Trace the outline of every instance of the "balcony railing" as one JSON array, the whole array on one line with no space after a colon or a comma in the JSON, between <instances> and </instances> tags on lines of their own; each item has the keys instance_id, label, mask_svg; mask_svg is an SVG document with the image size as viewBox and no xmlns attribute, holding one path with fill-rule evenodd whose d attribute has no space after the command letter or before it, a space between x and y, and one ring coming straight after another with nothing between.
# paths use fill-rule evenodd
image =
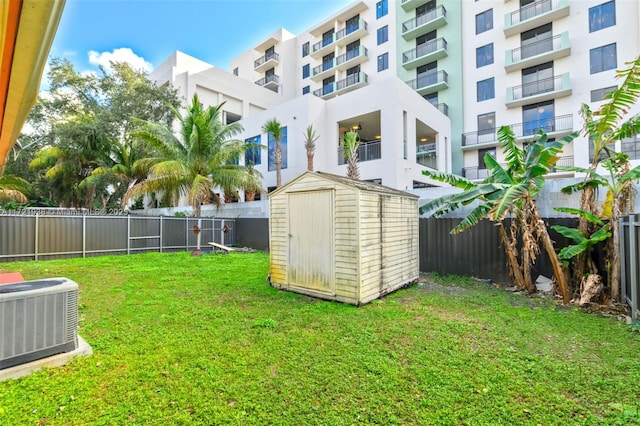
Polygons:
<instances>
[{"instance_id":1,"label":"balcony railing","mask_svg":"<svg viewBox=\"0 0 640 426\"><path fill-rule=\"evenodd\" d=\"M570 94L571 88L569 72L561 75L529 82L519 86L507 88L507 98L506 102L508 107L515 106L519 106L523 100L534 97L539 98L544 94L552 94L544 97L544 99L538 99L539 102L548 98L552 98Z\"/></svg>"},{"instance_id":2,"label":"balcony railing","mask_svg":"<svg viewBox=\"0 0 640 426\"><path fill-rule=\"evenodd\" d=\"M354 86L358 86L368 82L368 78L367 74L363 72L358 73L349 75L345 79L332 83L326 84L320 89L315 90L313 93L315 96L322 97L327 97L330 95L336 94L341 91L345 91L349 88Z\"/></svg>"},{"instance_id":3,"label":"balcony railing","mask_svg":"<svg viewBox=\"0 0 640 426\"><path fill-rule=\"evenodd\" d=\"M280 61L279 57L279 53L274 52L273 53L267 54L261 57L254 61L254 68L258 68L265 64L267 62L272 60L278 62Z\"/></svg>"},{"instance_id":4,"label":"balcony railing","mask_svg":"<svg viewBox=\"0 0 640 426\"><path fill-rule=\"evenodd\" d=\"M415 17L402 23L402 33L404 34L409 32L414 29L433 21L439 18L446 18L446 10L444 6L440 6L421 15Z\"/></svg>"},{"instance_id":5,"label":"balcony railing","mask_svg":"<svg viewBox=\"0 0 640 426\"><path fill-rule=\"evenodd\" d=\"M335 33L335 40L337 41L361 29L367 30L367 23L363 19L359 19L356 23L349 25Z\"/></svg>"},{"instance_id":6,"label":"balcony railing","mask_svg":"<svg viewBox=\"0 0 640 426\"><path fill-rule=\"evenodd\" d=\"M447 104L445 103L439 103L433 102L429 100L429 102L441 112L445 115L448 116L448 111L449 109Z\"/></svg>"},{"instance_id":7,"label":"balcony railing","mask_svg":"<svg viewBox=\"0 0 640 426\"><path fill-rule=\"evenodd\" d=\"M361 57L366 57L368 53L367 49L363 46L360 46L356 49L349 50L345 53L336 57L335 61L337 66L341 65L356 58Z\"/></svg>"},{"instance_id":8,"label":"balcony railing","mask_svg":"<svg viewBox=\"0 0 640 426\"><path fill-rule=\"evenodd\" d=\"M313 68L312 72L312 76L316 76L332 69L333 69L336 63L335 59L332 59L332 60L324 62L320 65L317 66Z\"/></svg>"},{"instance_id":9,"label":"balcony railing","mask_svg":"<svg viewBox=\"0 0 640 426\"><path fill-rule=\"evenodd\" d=\"M470 180L475 180L486 179L489 175L489 170L483 167L481 168L476 166L474 167L463 167L463 177L464 177Z\"/></svg>"},{"instance_id":10,"label":"balcony railing","mask_svg":"<svg viewBox=\"0 0 640 426\"><path fill-rule=\"evenodd\" d=\"M555 168L560 167L570 167L574 166L574 157L572 156L563 156L558 159L558 160L555 165L550 171L550 173L560 172Z\"/></svg>"},{"instance_id":11,"label":"balcony railing","mask_svg":"<svg viewBox=\"0 0 640 426\"><path fill-rule=\"evenodd\" d=\"M280 78L278 75L272 74L274 75L269 75L264 77L264 78L257 80L255 83L260 86L277 85L281 84L280 83Z\"/></svg>"},{"instance_id":12,"label":"balcony railing","mask_svg":"<svg viewBox=\"0 0 640 426\"><path fill-rule=\"evenodd\" d=\"M558 0L538 0L523 7L511 13L511 24L514 25L526 20L530 19L542 14L550 11L554 8L553 6L558 4Z\"/></svg>"},{"instance_id":13,"label":"balcony railing","mask_svg":"<svg viewBox=\"0 0 640 426\"><path fill-rule=\"evenodd\" d=\"M360 144L358 148L358 161L361 162L375 160L381 158L381 140L374 140L376 141L365 142ZM344 157L345 151L343 147L338 147L338 165L342 165L347 164Z\"/></svg>"},{"instance_id":14,"label":"balcony railing","mask_svg":"<svg viewBox=\"0 0 640 426\"><path fill-rule=\"evenodd\" d=\"M407 84L414 90L418 90L426 88L435 85L439 83L444 83L448 84L448 74L444 71L439 71L437 72L432 72L419 75L416 79L408 81Z\"/></svg>"},{"instance_id":15,"label":"balcony railing","mask_svg":"<svg viewBox=\"0 0 640 426\"><path fill-rule=\"evenodd\" d=\"M431 40L412 49L403 53L403 64L407 63L421 57L429 55L439 50L447 51L447 40L441 37L435 40Z\"/></svg>"},{"instance_id":16,"label":"balcony railing","mask_svg":"<svg viewBox=\"0 0 640 426\"><path fill-rule=\"evenodd\" d=\"M418 155L433 154L436 152L436 146L435 142L430 144L426 144L418 145L416 147L416 154Z\"/></svg>"},{"instance_id":17,"label":"balcony railing","mask_svg":"<svg viewBox=\"0 0 640 426\"><path fill-rule=\"evenodd\" d=\"M559 50L562 45L562 35L558 35L553 37L552 37L522 46L518 48L511 50L511 62L515 62L555 50Z\"/></svg>"},{"instance_id":18,"label":"balcony railing","mask_svg":"<svg viewBox=\"0 0 640 426\"><path fill-rule=\"evenodd\" d=\"M560 116L509 125L513 132L516 138L520 138L535 135L540 129L548 134L560 132L569 132L573 131L573 117L571 114ZM487 143L497 142L497 128L479 131L466 133L462 135L462 146L469 146Z\"/></svg>"}]
</instances>

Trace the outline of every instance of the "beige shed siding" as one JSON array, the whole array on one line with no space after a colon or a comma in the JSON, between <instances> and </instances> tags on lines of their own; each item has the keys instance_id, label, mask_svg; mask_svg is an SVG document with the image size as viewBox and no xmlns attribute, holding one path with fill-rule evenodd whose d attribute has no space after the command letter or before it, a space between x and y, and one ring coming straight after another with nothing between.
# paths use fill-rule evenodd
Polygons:
<instances>
[{"instance_id":1,"label":"beige shed siding","mask_svg":"<svg viewBox=\"0 0 640 426\"><path fill-rule=\"evenodd\" d=\"M417 278L418 272L418 212L417 199L397 191L363 182L353 182L341 177L319 173L306 173L270 195L270 243L272 283L277 286L312 295L354 304L366 303ZM333 250L334 254L333 271L333 294L320 294L311 289L292 287L287 268L291 268L289 229L290 224L288 200L289 194L329 190L333 190Z\"/></svg>"},{"instance_id":2,"label":"beige shed siding","mask_svg":"<svg viewBox=\"0 0 640 426\"><path fill-rule=\"evenodd\" d=\"M380 209L380 195L376 193L366 192L361 192L360 197L360 223L361 233L360 238L361 252L361 256L359 260L361 276L360 295L359 299L361 300L371 294L377 293L381 290L382 282L381 263L382 255L382 241Z\"/></svg>"},{"instance_id":3,"label":"beige shed siding","mask_svg":"<svg viewBox=\"0 0 640 426\"><path fill-rule=\"evenodd\" d=\"M358 277L358 259L359 255L358 246L358 225L357 214L358 210L357 197L358 192L355 188L351 188L340 185L336 185L335 210L335 264L336 268L335 275L335 292L337 297L341 297L350 301L350 303L357 303Z\"/></svg>"}]
</instances>

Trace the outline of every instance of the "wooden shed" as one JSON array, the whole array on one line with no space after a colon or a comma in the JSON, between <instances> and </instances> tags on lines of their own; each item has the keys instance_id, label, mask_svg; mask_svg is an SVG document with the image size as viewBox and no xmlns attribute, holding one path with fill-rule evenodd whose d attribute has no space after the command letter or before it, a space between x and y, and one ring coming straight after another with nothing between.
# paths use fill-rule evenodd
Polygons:
<instances>
[{"instance_id":1,"label":"wooden shed","mask_svg":"<svg viewBox=\"0 0 640 426\"><path fill-rule=\"evenodd\" d=\"M307 172L269 194L270 222L270 268L271 284L275 287L326 299L361 305L399 288L417 279L419 274L418 215L418 196L376 184L319 172Z\"/></svg>"}]
</instances>

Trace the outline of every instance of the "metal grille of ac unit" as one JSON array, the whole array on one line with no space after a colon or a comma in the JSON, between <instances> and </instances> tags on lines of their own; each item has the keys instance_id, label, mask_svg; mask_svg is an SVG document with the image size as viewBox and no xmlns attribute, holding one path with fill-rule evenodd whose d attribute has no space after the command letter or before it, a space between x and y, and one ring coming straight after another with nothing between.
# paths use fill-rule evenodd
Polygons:
<instances>
[{"instance_id":1,"label":"metal grille of ac unit","mask_svg":"<svg viewBox=\"0 0 640 426\"><path fill-rule=\"evenodd\" d=\"M65 278L44 279L0 286L0 352L0 369L17 365L55 354L72 351L77 348L78 288L76 283Z\"/></svg>"}]
</instances>

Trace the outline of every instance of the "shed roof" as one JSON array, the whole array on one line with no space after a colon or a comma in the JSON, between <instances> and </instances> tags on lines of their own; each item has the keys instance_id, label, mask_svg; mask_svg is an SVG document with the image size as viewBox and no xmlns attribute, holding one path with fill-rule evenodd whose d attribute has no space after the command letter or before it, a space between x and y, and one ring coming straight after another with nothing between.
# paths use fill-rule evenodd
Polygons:
<instances>
[{"instance_id":1,"label":"shed roof","mask_svg":"<svg viewBox=\"0 0 640 426\"><path fill-rule=\"evenodd\" d=\"M419 196L414 194L370 182L351 179L346 177L319 171L308 171L270 193L269 197L277 194L309 174L319 176L325 179L345 186L354 187L361 190L370 191L380 193L417 199Z\"/></svg>"}]
</instances>

